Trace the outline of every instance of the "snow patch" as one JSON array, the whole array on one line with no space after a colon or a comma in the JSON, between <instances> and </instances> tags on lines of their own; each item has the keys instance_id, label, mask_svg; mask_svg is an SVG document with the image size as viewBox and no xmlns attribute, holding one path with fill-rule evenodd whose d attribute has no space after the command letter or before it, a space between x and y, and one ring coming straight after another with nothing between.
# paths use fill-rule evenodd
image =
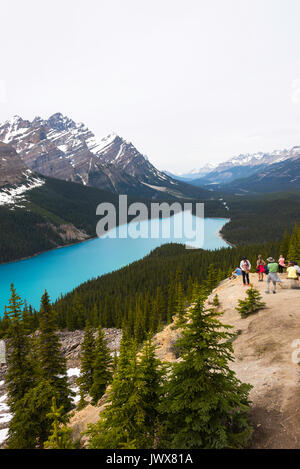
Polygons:
<instances>
[{"instance_id":1,"label":"snow patch","mask_svg":"<svg viewBox=\"0 0 300 469\"><path fill-rule=\"evenodd\" d=\"M0 444L1 444L7 439L8 435L8 428L6 428L1 430L0 431Z\"/></svg>"},{"instance_id":2,"label":"snow patch","mask_svg":"<svg viewBox=\"0 0 300 469\"><path fill-rule=\"evenodd\" d=\"M18 202L22 201L25 193L35 188L40 187L45 184L45 181L37 177L29 177L28 174L24 173L27 179L27 183L19 186L8 188L3 188L0 192L0 205L15 204ZM31 173L30 170L29 174Z\"/></svg>"},{"instance_id":3,"label":"snow patch","mask_svg":"<svg viewBox=\"0 0 300 469\"><path fill-rule=\"evenodd\" d=\"M9 423L12 418L12 414L8 413L4 413L6 414L1 414L0 417L0 424Z\"/></svg>"},{"instance_id":4,"label":"snow patch","mask_svg":"<svg viewBox=\"0 0 300 469\"><path fill-rule=\"evenodd\" d=\"M78 368L69 368L67 371L67 375L68 377L75 376L79 377L80 375L80 369Z\"/></svg>"}]
</instances>

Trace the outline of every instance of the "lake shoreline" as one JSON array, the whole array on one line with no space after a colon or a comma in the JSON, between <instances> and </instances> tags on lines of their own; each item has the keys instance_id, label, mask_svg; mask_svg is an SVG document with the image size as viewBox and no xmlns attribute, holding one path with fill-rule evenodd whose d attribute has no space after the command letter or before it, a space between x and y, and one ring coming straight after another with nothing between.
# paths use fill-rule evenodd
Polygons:
<instances>
[{"instance_id":1,"label":"lake shoreline","mask_svg":"<svg viewBox=\"0 0 300 469\"><path fill-rule=\"evenodd\" d=\"M225 225L231 221L231 219L228 219L227 218L228 222L224 224L222 228L220 230L219 229L217 234L220 239L221 239L232 248L234 248L237 246L231 243L227 240L226 239L222 233L222 231ZM220 216L219 219L222 219ZM216 218L218 217L213 217Z\"/></svg>"},{"instance_id":2,"label":"lake shoreline","mask_svg":"<svg viewBox=\"0 0 300 469\"><path fill-rule=\"evenodd\" d=\"M174 243L183 247L191 244L195 248L211 251L221 248L231 248L221 237L219 231L228 221L228 219L214 218L199 219L200 227L193 221L194 215L185 213L184 218L179 214L176 215L176 220L170 224L167 219L136 221L133 227L128 226L128 231L118 227L109 234L102 237L91 237L83 241L77 241L66 245L56 246L49 250L41 252L20 260L16 260L0 265L0 305L1 313L7 303L11 282L22 294L22 298L34 308L38 308L41 296L46 288L53 301L85 282L120 269L147 256L151 251L165 244ZM205 226L204 243L202 237L203 224ZM185 223L182 237L183 221ZM152 225L154 231L149 231Z\"/></svg>"},{"instance_id":3,"label":"lake shoreline","mask_svg":"<svg viewBox=\"0 0 300 469\"><path fill-rule=\"evenodd\" d=\"M42 251L40 251L32 255L20 258L5 262L0 262L0 266L5 265L11 264L32 259L40 255L57 250L57 249L66 248L89 242L98 238L98 236L92 236L82 240L76 241L69 244L61 245ZM227 220L227 221L219 231L218 229L217 236L220 238L227 244L231 247L235 247L235 246L225 239L221 232L221 231L225 225L231 221L231 219L229 219L221 217L207 217L208 219L212 219ZM121 226L122 225L117 225L117 227ZM174 217L174 214L170 215Z\"/></svg>"}]
</instances>

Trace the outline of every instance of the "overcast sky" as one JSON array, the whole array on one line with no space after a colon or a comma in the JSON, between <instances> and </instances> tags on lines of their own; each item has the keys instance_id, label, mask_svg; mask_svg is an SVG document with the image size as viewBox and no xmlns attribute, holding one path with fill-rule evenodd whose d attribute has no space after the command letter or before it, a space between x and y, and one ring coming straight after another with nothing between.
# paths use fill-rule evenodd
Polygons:
<instances>
[{"instance_id":1,"label":"overcast sky","mask_svg":"<svg viewBox=\"0 0 300 469\"><path fill-rule=\"evenodd\" d=\"M218 162L240 153L271 150L300 144L300 0L52 0L48 3L37 0L11 0L1 5L0 122L16 114L30 120L37 115L45 118L58 111L88 125L99 137L113 131L130 140L159 168L179 172L199 167L209 161Z\"/></svg>"}]
</instances>

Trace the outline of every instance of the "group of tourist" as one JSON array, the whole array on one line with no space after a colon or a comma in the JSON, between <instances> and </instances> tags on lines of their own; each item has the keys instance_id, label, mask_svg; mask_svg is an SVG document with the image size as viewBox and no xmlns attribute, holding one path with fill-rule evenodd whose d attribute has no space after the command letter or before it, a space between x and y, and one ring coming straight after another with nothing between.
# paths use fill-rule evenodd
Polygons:
<instances>
[{"instance_id":1,"label":"group of tourist","mask_svg":"<svg viewBox=\"0 0 300 469\"><path fill-rule=\"evenodd\" d=\"M262 283L265 273L267 276L267 288L265 293L270 293L270 285L272 282L273 288L273 294L277 293L276 292L276 283L282 283L282 281L278 274L283 274L286 268L287 279L292 280L298 280L300 275L300 267L297 262L290 262L285 263L285 259L281 253L277 263L273 257L268 257L266 262L262 257L262 255L258 255L256 267L256 271L258 274L258 281ZM241 261L239 266L232 272L231 279L241 276L243 281L243 286L251 286L249 275L251 267L251 263L245 256Z\"/></svg>"}]
</instances>

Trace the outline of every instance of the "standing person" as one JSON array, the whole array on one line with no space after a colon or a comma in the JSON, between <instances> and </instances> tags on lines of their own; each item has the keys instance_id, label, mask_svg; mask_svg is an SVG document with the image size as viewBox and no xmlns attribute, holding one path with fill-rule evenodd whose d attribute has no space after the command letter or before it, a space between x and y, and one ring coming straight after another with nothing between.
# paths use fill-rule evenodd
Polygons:
<instances>
[{"instance_id":1,"label":"standing person","mask_svg":"<svg viewBox=\"0 0 300 469\"><path fill-rule=\"evenodd\" d=\"M240 264L240 268L242 272L243 280L243 286L246 286L246 280L249 287L250 286L249 273L251 268L251 264L249 260L245 257L243 257L243 259Z\"/></svg>"},{"instance_id":2,"label":"standing person","mask_svg":"<svg viewBox=\"0 0 300 469\"><path fill-rule=\"evenodd\" d=\"M270 285L271 281L273 285L273 294L276 294L276 284L277 282L282 283L280 279L277 274L279 265L278 264L275 260L274 258L270 257L267 259L268 263L268 268L269 272L267 280L267 290L264 292L268 294L270 293Z\"/></svg>"},{"instance_id":3,"label":"standing person","mask_svg":"<svg viewBox=\"0 0 300 469\"><path fill-rule=\"evenodd\" d=\"M264 260L263 260L261 255L259 254L258 256L257 263L258 281L263 281L263 276L265 272L265 264L266 264Z\"/></svg>"},{"instance_id":4,"label":"standing person","mask_svg":"<svg viewBox=\"0 0 300 469\"><path fill-rule=\"evenodd\" d=\"M281 253L280 256L278 260L279 272L280 274L283 273L283 269L286 267L285 263L285 259Z\"/></svg>"}]
</instances>

